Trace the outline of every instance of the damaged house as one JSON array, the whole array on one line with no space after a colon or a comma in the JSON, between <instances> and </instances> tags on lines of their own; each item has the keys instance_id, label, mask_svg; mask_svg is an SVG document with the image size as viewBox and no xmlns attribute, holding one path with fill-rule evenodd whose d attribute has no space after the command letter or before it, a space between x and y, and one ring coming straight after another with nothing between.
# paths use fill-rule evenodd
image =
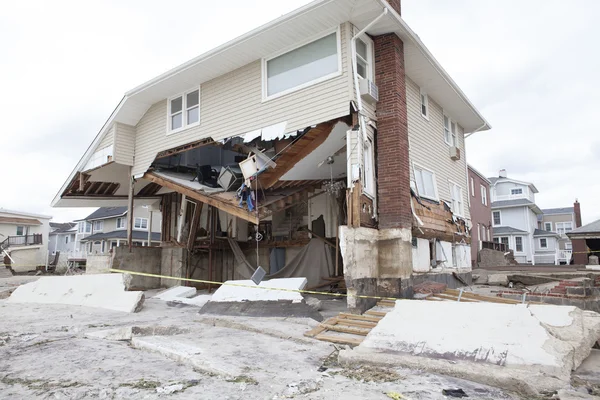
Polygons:
<instances>
[{"instance_id":1,"label":"damaged house","mask_svg":"<svg viewBox=\"0 0 600 400\"><path fill-rule=\"evenodd\" d=\"M412 285L424 279L448 282L456 275L469 279L471 265L467 170L464 141L471 134L491 127L402 18L399 0L317 0L191 60L127 92L53 200L54 207L151 206L161 211L161 275L217 281L248 278L258 265L270 276L306 276L311 288L324 287L336 277L344 277L351 308L360 309L368 305L353 294L412 295ZM132 220L127 223L128 243L132 243ZM144 265L127 265L130 270L144 271ZM162 285L175 285L179 281L163 280Z\"/></svg>"}]
</instances>

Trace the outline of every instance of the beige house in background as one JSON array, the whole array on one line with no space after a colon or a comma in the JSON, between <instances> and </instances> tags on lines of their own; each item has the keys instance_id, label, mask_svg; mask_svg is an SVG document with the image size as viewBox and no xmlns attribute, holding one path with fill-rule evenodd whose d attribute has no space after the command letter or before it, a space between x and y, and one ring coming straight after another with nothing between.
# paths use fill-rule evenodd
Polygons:
<instances>
[{"instance_id":1,"label":"beige house in background","mask_svg":"<svg viewBox=\"0 0 600 400\"><path fill-rule=\"evenodd\" d=\"M48 243L50 227L49 222L52 217L50 216L28 213L12 210L0 209L0 252L2 256L0 260L5 265L9 265L16 272L27 272L41 266L46 266L47 260Z\"/></svg>"}]
</instances>

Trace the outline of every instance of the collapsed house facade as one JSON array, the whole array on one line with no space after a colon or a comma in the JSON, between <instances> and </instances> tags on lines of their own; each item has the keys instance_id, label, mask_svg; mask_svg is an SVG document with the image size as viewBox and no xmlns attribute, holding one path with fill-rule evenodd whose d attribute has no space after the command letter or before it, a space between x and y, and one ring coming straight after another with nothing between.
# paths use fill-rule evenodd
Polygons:
<instances>
[{"instance_id":1,"label":"collapsed house facade","mask_svg":"<svg viewBox=\"0 0 600 400\"><path fill-rule=\"evenodd\" d=\"M274 276L311 275L309 287L323 285L323 278L344 275L349 294L409 295L415 279L445 279L453 273L468 274L471 268L467 170L464 137L491 127L400 16L399 0L317 0L192 60L126 93L53 201L54 207L147 205L161 211L162 274L220 281L249 276L247 265L260 266ZM349 296L349 307L361 308L363 301ZM133 223L127 222L129 237ZM172 279L162 284L177 284Z\"/></svg>"}]
</instances>

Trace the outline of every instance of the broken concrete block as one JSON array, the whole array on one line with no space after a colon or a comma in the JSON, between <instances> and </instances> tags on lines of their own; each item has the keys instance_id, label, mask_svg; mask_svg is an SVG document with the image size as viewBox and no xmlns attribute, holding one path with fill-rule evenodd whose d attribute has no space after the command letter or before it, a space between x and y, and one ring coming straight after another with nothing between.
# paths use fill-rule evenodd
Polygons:
<instances>
[{"instance_id":1,"label":"broken concrete block","mask_svg":"<svg viewBox=\"0 0 600 400\"><path fill-rule=\"evenodd\" d=\"M91 339L113 340L118 341L126 341L131 340L133 335L132 331L132 327L123 327L119 328L109 329L104 330L88 332L84 333L84 337Z\"/></svg>"},{"instance_id":2,"label":"broken concrete block","mask_svg":"<svg viewBox=\"0 0 600 400\"><path fill-rule=\"evenodd\" d=\"M305 298L305 301L308 306L315 311L320 311L322 307L322 301L314 297L310 297L310 296Z\"/></svg>"},{"instance_id":3,"label":"broken concrete block","mask_svg":"<svg viewBox=\"0 0 600 400\"><path fill-rule=\"evenodd\" d=\"M195 287L176 286L163 291L152 297L164 301L175 301L182 298L189 298L195 296L197 291Z\"/></svg>"},{"instance_id":4,"label":"broken concrete block","mask_svg":"<svg viewBox=\"0 0 600 400\"><path fill-rule=\"evenodd\" d=\"M487 303L435 302L413 300L396 302L396 306L371 331L360 345L353 350L340 353L340 361L347 363L368 363L401 365L411 368L421 368L434 372L447 374L532 395L544 390L556 390L569 383L571 371L578 367L589 354L592 346L600 337L600 314L569 307L546 305L531 306ZM400 324L411 329L397 329Z\"/></svg>"},{"instance_id":5,"label":"broken concrete block","mask_svg":"<svg viewBox=\"0 0 600 400\"><path fill-rule=\"evenodd\" d=\"M140 311L144 300L144 292L126 291L127 285L131 278L130 274L96 274L94 275L83 275L48 277L42 277L36 281L19 286L6 301L10 303L64 304L93 307L126 312L135 312Z\"/></svg>"},{"instance_id":6,"label":"broken concrete block","mask_svg":"<svg viewBox=\"0 0 600 400\"><path fill-rule=\"evenodd\" d=\"M271 301L290 300L293 302L302 302L303 298L302 294L293 290L303 290L307 283L307 278L280 278L261 282L260 285L256 285L250 280L239 280L227 281L216 290L211 299L212 302L233 302L256 301ZM257 287L262 287L263 289Z\"/></svg>"},{"instance_id":7,"label":"broken concrete block","mask_svg":"<svg viewBox=\"0 0 600 400\"><path fill-rule=\"evenodd\" d=\"M507 286L509 282L507 274L490 273L487 280L487 284L491 286Z\"/></svg>"}]
</instances>

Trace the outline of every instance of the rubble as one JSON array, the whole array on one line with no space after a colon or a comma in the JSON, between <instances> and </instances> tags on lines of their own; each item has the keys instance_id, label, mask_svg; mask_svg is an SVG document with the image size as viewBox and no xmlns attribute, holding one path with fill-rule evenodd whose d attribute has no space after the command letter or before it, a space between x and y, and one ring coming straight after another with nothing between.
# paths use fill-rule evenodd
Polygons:
<instances>
[{"instance_id":1,"label":"rubble","mask_svg":"<svg viewBox=\"0 0 600 400\"><path fill-rule=\"evenodd\" d=\"M6 301L10 303L66 304L101 308L132 313L140 311L144 301L144 293L140 291L126 291L132 276L125 274L97 274L93 275L82 275L51 277L46 276L32 282L19 286Z\"/></svg>"},{"instance_id":2,"label":"rubble","mask_svg":"<svg viewBox=\"0 0 600 400\"><path fill-rule=\"evenodd\" d=\"M257 285L250 280L243 280L227 281L216 290L211 299L212 302L233 302L256 301L271 301L290 300L294 302L301 302L303 298L302 294L293 290L303 290L307 283L306 278L280 278L261 282L258 286L266 289L252 288Z\"/></svg>"}]
</instances>

